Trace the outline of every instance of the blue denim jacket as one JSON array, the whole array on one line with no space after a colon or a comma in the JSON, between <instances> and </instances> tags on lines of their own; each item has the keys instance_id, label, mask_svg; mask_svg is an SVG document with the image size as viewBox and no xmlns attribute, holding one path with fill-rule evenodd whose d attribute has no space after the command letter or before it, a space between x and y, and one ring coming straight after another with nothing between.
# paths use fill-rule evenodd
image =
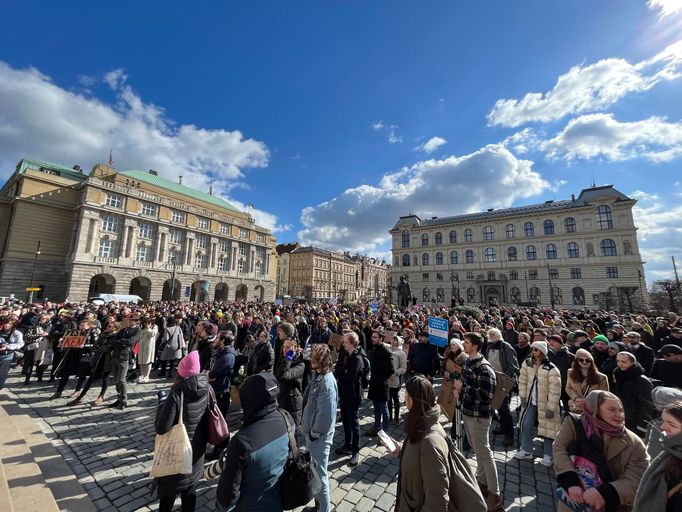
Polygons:
<instances>
[{"instance_id":1,"label":"blue denim jacket","mask_svg":"<svg viewBox=\"0 0 682 512\"><path fill-rule=\"evenodd\" d=\"M336 422L337 399L338 395L337 384L332 372L329 372L323 375L316 373L314 377L305 390L303 402L304 406L302 415L301 432L314 440L334 433Z\"/></svg>"}]
</instances>

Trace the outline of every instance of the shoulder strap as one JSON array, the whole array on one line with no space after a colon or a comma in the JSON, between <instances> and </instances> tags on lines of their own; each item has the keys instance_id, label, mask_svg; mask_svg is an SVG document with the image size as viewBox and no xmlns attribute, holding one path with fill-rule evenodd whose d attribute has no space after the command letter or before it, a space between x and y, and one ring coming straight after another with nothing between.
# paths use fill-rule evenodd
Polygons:
<instances>
[{"instance_id":1,"label":"shoulder strap","mask_svg":"<svg viewBox=\"0 0 682 512\"><path fill-rule=\"evenodd\" d=\"M579 416L574 413L569 413L567 417L570 417L573 422L575 431L576 431L577 440L582 441L586 441L586 434L581 420Z\"/></svg>"},{"instance_id":2,"label":"shoulder strap","mask_svg":"<svg viewBox=\"0 0 682 512\"><path fill-rule=\"evenodd\" d=\"M287 412L281 409L277 409L284 419L287 429L289 440L289 446L292 453L293 458L297 458L299 454L299 451L295 437L294 432L291 421Z\"/></svg>"},{"instance_id":3,"label":"shoulder strap","mask_svg":"<svg viewBox=\"0 0 682 512\"><path fill-rule=\"evenodd\" d=\"M178 425L182 425L183 423L183 408L184 396L182 391L180 391L180 405L178 419Z\"/></svg>"}]
</instances>

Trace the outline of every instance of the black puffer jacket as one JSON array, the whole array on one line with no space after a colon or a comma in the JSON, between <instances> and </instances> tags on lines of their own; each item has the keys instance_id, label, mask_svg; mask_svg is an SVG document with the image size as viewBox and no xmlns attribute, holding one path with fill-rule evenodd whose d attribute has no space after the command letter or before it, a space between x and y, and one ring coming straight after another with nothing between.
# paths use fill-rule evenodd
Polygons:
<instances>
[{"instance_id":1,"label":"black puffer jacket","mask_svg":"<svg viewBox=\"0 0 682 512\"><path fill-rule=\"evenodd\" d=\"M394 360L388 347L383 343L374 346L368 353L368 357L371 369L368 394L369 399L375 401L388 401L389 391L388 379L395 371Z\"/></svg>"},{"instance_id":2,"label":"black puffer jacket","mask_svg":"<svg viewBox=\"0 0 682 512\"><path fill-rule=\"evenodd\" d=\"M305 365L302 354L298 353L291 362L285 357L280 357L275 373L279 386L278 402L279 407L289 412L295 420L296 425L300 425L303 406L303 399L302 384L305 371Z\"/></svg>"},{"instance_id":3,"label":"black puffer jacket","mask_svg":"<svg viewBox=\"0 0 682 512\"><path fill-rule=\"evenodd\" d=\"M627 428L641 437L646 434L648 423L653 417L655 410L652 400L651 393L653 387L651 381L644 375L644 371L640 364L636 363L628 369L624 371L619 368L615 369L613 374L615 382L613 393L619 397L622 401L625 414L625 423Z\"/></svg>"},{"instance_id":4,"label":"black puffer jacket","mask_svg":"<svg viewBox=\"0 0 682 512\"><path fill-rule=\"evenodd\" d=\"M263 371L273 371L274 367L274 350L268 341L264 343L256 343L249 357L246 372L248 376L260 373Z\"/></svg>"},{"instance_id":5,"label":"black puffer jacket","mask_svg":"<svg viewBox=\"0 0 682 512\"><path fill-rule=\"evenodd\" d=\"M173 385L167 398L159 404L156 415L155 428L157 434L165 434L177 423L180 404L181 392L183 396L183 421L192 445L193 453L193 473L189 475L172 475L158 478L158 494L160 498L175 496L196 486L202 476L204 457L207 441L207 421L206 417L208 396L208 382L205 374L197 374L189 377Z\"/></svg>"},{"instance_id":6,"label":"black puffer jacket","mask_svg":"<svg viewBox=\"0 0 682 512\"><path fill-rule=\"evenodd\" d=\"M362 386L361 381L363 370L363 362L358 349L355 349L351 355L345 350L341 350L334 372L338 382L339 400L344 403L351 404L355 407L359 407L362 401Z\"/></svg>"}]
</instances>

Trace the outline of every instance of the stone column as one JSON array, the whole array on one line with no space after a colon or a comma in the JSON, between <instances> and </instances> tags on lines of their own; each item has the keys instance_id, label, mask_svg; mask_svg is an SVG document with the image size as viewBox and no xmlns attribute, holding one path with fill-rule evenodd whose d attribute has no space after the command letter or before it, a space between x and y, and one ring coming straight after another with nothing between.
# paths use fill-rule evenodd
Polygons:
<instances>
[{"instance_id":1,"label":"stone column","mask_svg":"<svg viewBox=\"0 0 682 512\"><path fill-rule=\"evenodd\" d=\"M233 241L231 245L232 247L231 267L232 271L236 271L236 264L238 257L238 243Z\"/></svg>"},{"instance_id":2,"label":"stone column","mask_svg":"<svg viewBox=\"0 0 682 512\"><path fill-rule=\"evenodd\" d=\"M255 252L256 254L255 248L251 246L249 250L249 272L248 272L252 277L256 277L255 270L255 258L256 260Z\"/></svg>"},{"instance_id":3,"label":"stone column","mask_svg":"<svg viewBox=\"0 0 682 512\"><path fill-rule=\"evenodd\" d=\"M157 242L158 256L157 260L160 262L164 261L166 255L167 239L167 233L160 231L159 235Z\"/></svg>"},{"instance_id":4,"label":"stone column","mask_svg":"<svg viewBox=\"0 0 682 512\"><path fill-rule=\"evenodd\" d=\"M216 268L217 256L217 247L218 243L216 238L211 237L210 241L210 245L211 249L210 252L210 258L209 265L211 269L215 269Z\"/></svg>"},{"instance_id":5,"label":"stone column","mask_svg":"<svg viewBox=\"0 0 682 512\"><path fill-rule=\"evenodd\" d=\"M89 225L88 228L88 236L86 250L86 254L90 254L97 251L97 241L99 237L99 224L97 219L92 218L88 220ZM76 247L75 251L78 252L78 239L76 242ZM83 223L87 220L84 218Z\"/></svg>"},{"instance_id":6,"label":"stone column","mask_svg":"<svg viewBox=\"0 0 682 512\"><path fill-rule=\"evenodd\" d=\"M121 258L127 258L128 240L129 226L124 224L122 232L120 236L121 240L121 244L119 256Z\"/></svg>"}]
</instances>

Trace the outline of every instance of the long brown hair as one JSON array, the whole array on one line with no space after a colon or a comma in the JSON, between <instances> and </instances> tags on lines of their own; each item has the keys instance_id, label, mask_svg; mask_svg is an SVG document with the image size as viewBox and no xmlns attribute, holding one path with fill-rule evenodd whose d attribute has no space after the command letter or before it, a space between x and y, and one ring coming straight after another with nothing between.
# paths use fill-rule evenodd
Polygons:
<instances>
[{"instance_id":1,"label":"long brown hair","mask_svg":"<svg viewBox=\"0 0 682 512\"><path fill-rule=\"evenodd\" d=\"M587 371L587 376L583 375L582 370L579 364L577 355L573 360L572 367L571 378L580 384L584 381L590 386L599 384L598 370L595 363L593 357L591 360L591 364Z\"/></svg>"},{"instance_id":2,"label":"long brown hair","mask_svg":"<svg viewBox=\"0 0 682 512\"><path fill-rule=\"evenodd\" d=\"M406 386L406 392L410 397L412 401L412 406L406 416L406 420L404 430L410 442L415 443L420 441L424 436L430 427L430 423L427 417L429 412L433 409L436 404L435 392L432 385L428 379L421 375L416 375L408 379Z\"/></svg>"}]
</instances>

